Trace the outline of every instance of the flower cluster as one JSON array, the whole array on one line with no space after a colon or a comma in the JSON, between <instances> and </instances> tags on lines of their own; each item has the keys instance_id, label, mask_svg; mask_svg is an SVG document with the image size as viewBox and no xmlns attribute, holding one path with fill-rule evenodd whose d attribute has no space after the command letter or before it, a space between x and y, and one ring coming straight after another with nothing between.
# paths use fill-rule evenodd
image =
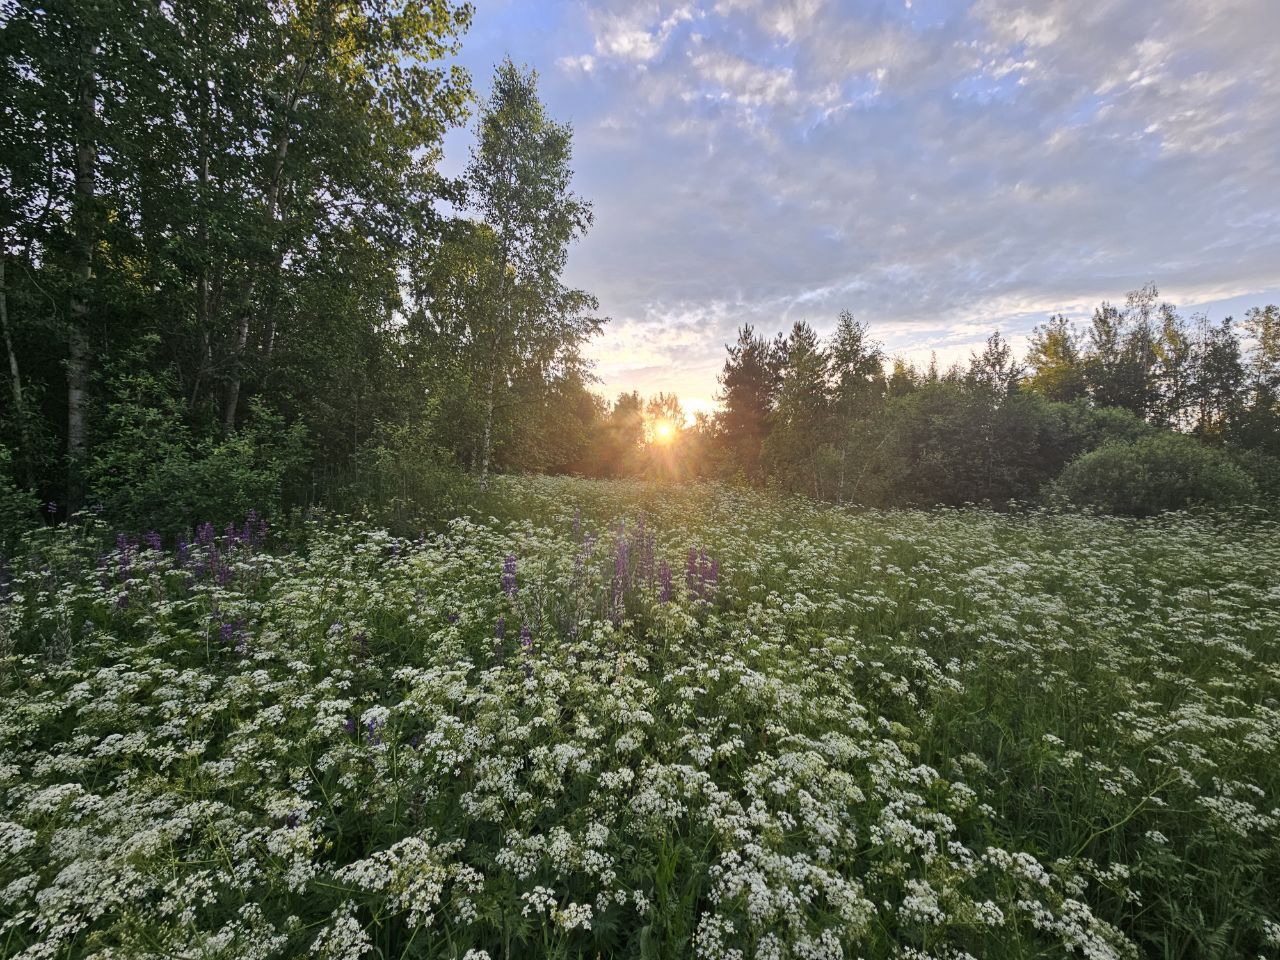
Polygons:
<instances>
[{"instance_id":1,"label":"flower cluster","mask_svg":"<svg viewBox=\"0 0 1280 960\"><path fill-rule=\"evenodd\" d=\"M972 511L853 513L736 490L530 478L496 482L510 510L500 519L455 521L440 533L408 541L356 523L313 525L296 552L265 551L260 520L218 534L210 527L174 550L125 538L102 557L100 530L37 530L13 559L0 626L0 954L18 957L507 957L892 958L1139 957L1153 949L1179 956L1276 957L1280 938L1274 879L1280 844L1280 535L1275 521L1188 515L1145 521Z\"/></svg>"}]
</instances>

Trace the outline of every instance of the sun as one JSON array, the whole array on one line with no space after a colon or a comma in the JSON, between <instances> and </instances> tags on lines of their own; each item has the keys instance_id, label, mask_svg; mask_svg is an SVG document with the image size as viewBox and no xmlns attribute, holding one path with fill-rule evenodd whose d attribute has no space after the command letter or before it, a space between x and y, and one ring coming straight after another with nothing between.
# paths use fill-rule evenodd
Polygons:
<instances>
[{"instance_id":1,"label":"sun","mask_svg":"<svg viewBox=\"0 0 1280 960\"><path fill-rule=\"evenodd\" d=\"M676 432L675 426L670 420L664 419L657 419L652 426L652 431L654 442L661 444L668 444L675 438Z\"/></svg>"}]
</instances>

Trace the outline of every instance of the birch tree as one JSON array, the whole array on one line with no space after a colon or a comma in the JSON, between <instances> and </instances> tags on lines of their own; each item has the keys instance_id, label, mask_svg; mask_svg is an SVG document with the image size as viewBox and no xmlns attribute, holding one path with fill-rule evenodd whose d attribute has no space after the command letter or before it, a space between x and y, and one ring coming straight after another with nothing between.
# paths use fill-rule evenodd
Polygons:
<instances>
[{"instance_id":1,"label":"birch tree","mask_svg":"<svg viewBox=\"0 0 1280 960\"><path fill-rule=\"evenodd\" d=\"M495 415L509 398L514 375L548 377L559 367L578 366L580 345L600 328L593 296L567 288L562 280L570 245L584 234L592 223L591 205L571 192L571 129L551 119L538 95L536 72L519 68L509 58L497 67L491 93L480 112L477 141L466 175L471 205L491 232L483 268L486 272L484 316L472 333L476 348L482 424L476 466L482 485L487 479L493 460Z\"/></svg>"}]
</instances>

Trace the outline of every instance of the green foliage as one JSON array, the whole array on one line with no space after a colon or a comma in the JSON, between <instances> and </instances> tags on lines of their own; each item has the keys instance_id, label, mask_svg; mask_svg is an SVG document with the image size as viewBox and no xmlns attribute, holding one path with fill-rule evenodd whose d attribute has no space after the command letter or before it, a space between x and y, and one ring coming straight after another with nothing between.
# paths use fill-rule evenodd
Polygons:
<instances>
[{"instance_id":1,"label":"green foliage","mask_svg":"<svg viewBox=\"0 0 1280 960\"><path fill-rule=\"evenodd\" d=\"M1193 505L1227 506L1249 501L1257 494L1257 488L1251 478L1224 453L1183 435L1159 434L1126 443L1109 443L1082 456L1068 465L1053 487L1054 494L1074 504L1093 507L1111 513L1139 516L1148 516Z\"/></svg>"},{"instance_id":2,"label":"green foliage","mask_svg":"<svg viewBox=\"0 0 1280 960\"><path fill-rule=\"evenodd\" d=\"M13 455L8 448L0 445L0 555L10 551L22 533L38 524L39 520L37 500L34 493L19 486L13 476Z\"/></svg>"},{"instance_id":3,"label":"green foliage","mask_svg":"<svg viewBox=\"0 0 1280 960\"><path fill-rule=\"evenodd\" d=\"M601 328L596 299L587 292L566 287L562 281L570 245L586 233L593 220L591 205L570 191L572 130L549 117L538 93L536 71L519 68L508 58L495 71L490 97L481 105L475 149L465 175L469 203L483 218L473 265L463 275L462 301L467 305L454 329L452 349L464 358L471 378L480 388L481 430L473 445L482 485L487 478L498 438L515 436L522 408L541 403L566 382L579 385L583 376L582 345Z\"/></svg>"},{"instance_id":4,"label":"green foliage","mask_svg":"<svg viewBox=\"0 0 1280 960\"><path fill-rule=\"evenodd\" d=\"M1030 500L1077 450L1077 439L1067 429L1066 407L1030 393L1002 394L972 382L940 381L921 385L911 393L889 400L879 421L870 424L852 461L856 464L849 495L857 501L879 505L956 505L968 502L1001 504L1010 500Z\"/></svg>"},{"instance_id":5,"label":"green foliage","mask_svg":"<svg viewBox=\"0 0 1280 960\"><path fill-rule=\"evenodd\" d=\"M830 359L826 351L821 348L816 333L806 323L796 322L786 343L786 355L768 423L769 433L761 451L771 480L780 483L789 489L802 490L820 499L825 493L820 462L826 459L823 452L831 441L832 391L829 383Z\"/></svg>"},{"instance_id":6,"label":"green foliage","mask_svg":"<svg viewBox=\"0 0 1280 960\"><path fill-rule=\"evenodd\" d=\"M355 474L350 485L333 499L339 508L370 517L400 533L416 532L443 516L455 515L469 499L473 485L456 465L450 452L436 441L429 423L381 424L361 448L356 458Z\"/></svg>"},{"instance_id":7,"label":"green foliage","mask_svg":"<svg viewBox=\"0 0 1280 960\"><path fill-rule=\"evenodd\" d=\"M769 432L769 418L774 406L785 362L785 338L779 337L772 342L755 333L751 325L746 324L739 329L737 343L727 346L728 355L719 378L723 410L719 416L722 426L722 435L732 457L732 468L750 481L763 482L763 444Z\"/></svg>"},{"instance_id":8,"label":"green foliage","mask_svg":"<svg viewBox=\"0 0 1280 960\"><path fill-rule=\"evenodd\" d=\"M90 503L119 529L177 533L207 520L219 525L242 519L250 509L273 514L281 507L286 484L305 464L305 431L298 423L290 427L264 407L255 404L246 423L230 436L194 436L178 406L159 379L143 374L112 383L117 396L107 405L103 419L105 436L95 446L88 473Z\"/></svg>"},{"instance_id":9,"label":"green foliage","mask_svg":"<svg viewBox=\"0 0 1280 960\"><path fill-rule=\"evenodd\" d=\"M1032 333L1028 356L1030 374L1027 379L1027 387L1053 401L1071 402L1085 397L1087 387L1085 370L1078 337L1065 316L1055 315L1044 326L1037 326Z\"/></svg>"},{"instance_id":10,"label":"green foliage","mask_svg":"<svg viewBox=\"0 0 1280 960\"><path fill-rule=\"evenodd\" d=\"M466 2L273 3L266 0L178 0L162 4L17 0L6 7L0 38L0 180L0 253L7 259L5 337L15 345L9 368L31 398L24 418L0 416L4 442L23 445L20 463L38 474L40 496L61 501L80 485L78 465L96 457L125 469L125 442L99 452L118 422L180 450L204 444L192 462L213 458L236 474L269 472L270 446L250 456L242 449L249 433L270 445L276 439L256 405L307 427L315 476L342 474L375 423L387 420L405 391L425 392L421 365L400 363L401 282L411 262L439 236L436 200L449 192L435 168L445 131L463 121L471 95L469 77L452 59L473 12ZM161 413L111 419L112 377L101 375L153 340L157 345L130 375L164 368L169 399ZM84 430L86 449L71 450L73 425ZM264 492L254 479L238 497ZM210 439L216 422L227 444Z\"/></svg>"},{"instance_id":11,"label":"green foliage","mask_svg":"<svg viewBox=\"0 0 1280 960\"><path fill-rule=\"evenodd\" d=\"M1205 442L1257 453L1247 458L1265 496L1274 488L1267 460L1280 454L1280 406L1277 402L1277 309L1250 310L1243 325L1255 340L1246 356L1232 321L1189 325L1150 285L1128 295L1122 308L1103 303L1095 312L1086 339L1060 314L1033 332L1026 370L998 331L968 363L939 372L935 359L924 372L897 357L887 378L883 350L847 312L841 315L833 335L823 343L806 324L797 324L790 339L769 340L745 326L729 351L721 381L723 406L699 447L703 474L773 486L822 499L882 506L916 506L1037 501L1066 465L1084 453L1111 442L1129 443L1158 435L1193 434Z\"/></svg>"},{"instance_id":12,"label":"green foliage","mask_svg":"<svg viewBox=\"0 0 1280 960\"><path fill-rule=\"evenodd\" d=\"M1250 477L1257 488L1260 501L1274 505L1280 503L1280 457L1264 450L1256 449L1230 449L1226 451L1233 461Z\"/></svg>"}]
</instances>

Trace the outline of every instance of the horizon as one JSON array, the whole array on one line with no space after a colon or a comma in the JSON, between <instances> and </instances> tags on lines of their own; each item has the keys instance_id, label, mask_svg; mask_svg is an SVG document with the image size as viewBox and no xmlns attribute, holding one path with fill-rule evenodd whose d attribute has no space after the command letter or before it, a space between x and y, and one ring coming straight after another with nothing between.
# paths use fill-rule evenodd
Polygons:
<instances>
[{"instance_id":1,"label":"horizon","mask_svg":"<svg viewBox=\"0 0 1280 960\"><path fill-rule=\"evenodd\" d=\"M606 400L626 391L677 393L688 414L713 408L725 349L743 322L771 335L800 319L829 335L842 308L864 321L889 354L923 366L936 351L940 366L964 360L996 329L1022 354L1030 330L1056 312L1080 322L1098 305L1151 282L1185 314L1219 320L1280 299L1280 176L1260 159L1280 151L1280 68L1265 59L1266 38L1280 30L1280 7L1259 2L1172 3L1151 21L1130 3L1048 4L1036 15L1009 16L1013 2L788 2L623 3L554 1L481 4L458 57L482 95L503 56L536 69L550 114L574 128L574 191L594 204L595 225L570 253L567 281L597 295L608 323L587 349ZM460 173L474 137L471 123L447 135L442 171Z\"/></svg>"}]
</instances>

